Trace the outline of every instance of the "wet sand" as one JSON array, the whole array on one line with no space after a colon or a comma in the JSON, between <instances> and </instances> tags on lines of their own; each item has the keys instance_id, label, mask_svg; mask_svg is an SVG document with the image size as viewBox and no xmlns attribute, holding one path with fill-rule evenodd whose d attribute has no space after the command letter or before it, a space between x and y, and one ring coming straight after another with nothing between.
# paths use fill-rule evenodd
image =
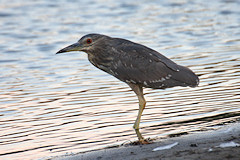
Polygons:
<instances>
[{"instance_id":1,"label":"wet sand","mask_svg":"<svg viewBox=\"0 0 240 160\"><path fill-rule=\"evenodd\" d=\"M207 131L199 133L195 133L187 135L165 139L156 139L153 143L144 145L139 145L131 146L131 145L112 148L104 149L96 151L91 151L83 153L79 153L71 155L67 155L49 158L52 160L160 160L158 159L165 160L204 160L208 159L223 160L240 160L240 123L236 123L225 126L213 131Z\"/></svg>"}]
</instances>

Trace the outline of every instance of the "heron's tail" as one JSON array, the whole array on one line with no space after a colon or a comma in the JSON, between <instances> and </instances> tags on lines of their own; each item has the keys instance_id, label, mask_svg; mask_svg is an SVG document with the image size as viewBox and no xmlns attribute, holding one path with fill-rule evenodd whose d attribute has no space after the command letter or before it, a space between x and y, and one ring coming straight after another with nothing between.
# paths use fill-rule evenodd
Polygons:
<instances>
[{"instance_id":1,"label":"heron's tail","mask_svg":"<svg viewBox=\"0 0 240 160\"><path fill-rule=\"evenodd\" d=\"M194 87L198 86L199 82L199 78L198 77L193 71L188 68L183 66L179 66L180 69L179 72L178 72L172 75L175 75L171 78L174 80L178 82L179 82L179 86L187 86Z\"/></svg>"}]
</instances>

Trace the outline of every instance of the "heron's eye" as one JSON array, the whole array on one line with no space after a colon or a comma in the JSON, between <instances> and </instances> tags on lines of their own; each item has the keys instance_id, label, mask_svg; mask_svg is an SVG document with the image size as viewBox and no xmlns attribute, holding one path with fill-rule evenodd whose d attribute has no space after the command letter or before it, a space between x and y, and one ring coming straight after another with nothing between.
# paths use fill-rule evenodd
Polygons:
<instances>
[{"instance_id":1,"label":"heron's eye","mask_svg":"<svg viewBox=\"0 0 240 160\"><path fill-rule=\"evenodd\" d=\"M88 39L86 40L87 44L91 44L92 43L92 39Z\"/></svg>"}]
</instances>

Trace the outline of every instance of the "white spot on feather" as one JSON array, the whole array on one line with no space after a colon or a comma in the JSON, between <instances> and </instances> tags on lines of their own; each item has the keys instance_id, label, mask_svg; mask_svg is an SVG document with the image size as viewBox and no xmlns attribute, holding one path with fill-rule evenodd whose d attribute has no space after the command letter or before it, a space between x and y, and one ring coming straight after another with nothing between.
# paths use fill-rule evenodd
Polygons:
<instances>
[{"instance_id":1,"label":"white spot on feather","mask_svg":"<svg viewBox=\"0 0 240 160\"><path fill-rule=\"evenodd\" d=\"M113 74L114 76L115 73L110 69L111 74Z\"/></svg>"},{"instance_id":2,"label":"white spot on feather","mask_svg":"<svg viewBox=\"0 0 240 160\"><path fill-rule=\"evenodd\" d=\"M142 82L145 83L143 84L147 86L148 85L146 81Z\"/></svg>"},{"instance_id":3,"label":"white spot on feather","mask_svg":"<svg viewBox=\"0 0 240 160\"><path fill-rule=\"evenodd\" d=\"M173 76L169 74L164 78L169 79L171 79L169 78Z\"/></svg>"},{"instance_id":4,"label":"white spot on feather","mask_svg":"<svg viewBox=\"0 0 240 160\"><path fill-rule=\"evenodd\" d=\"M169 76L165 77L166 78L162 77L161 79L155 80L150 81L150 83L154 83L163 82L171 77Z\"/></svg>"},{"instance_id":5,"label":"white spot on feather","mask_svg":"<svg viewBox=\"0 0 240 160\"><path fill-rule=\"evenodd\" d=\"M118 52L117 51L113 46L112 49L114 52Z\"/></svg>"},{"instance_id":6,"label":"white spot on feather","mask_svg":"<svg viewBox=\"0 0 240 160\"><path fill-rule=\"evenodd\" d=\"M129 80L133 83L137 83L133 80Z\"/></svg>"}]
</instances>

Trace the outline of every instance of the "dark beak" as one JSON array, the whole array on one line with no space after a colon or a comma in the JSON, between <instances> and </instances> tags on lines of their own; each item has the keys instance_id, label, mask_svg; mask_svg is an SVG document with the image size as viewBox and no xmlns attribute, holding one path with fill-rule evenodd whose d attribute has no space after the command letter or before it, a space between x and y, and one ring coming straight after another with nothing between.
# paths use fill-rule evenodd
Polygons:
<instances>
[{"instance_id":1,"label":"dark beak","mask_svg":"<svg viewBox=\"0 0 240 160\"><path fill-rule=\"evenodd\" d=\"M81 51L82 49L82 48L81 44L77 42L78 43L75 43L60 50L55 54L58 54L66 52L77 51Z\"/></svg>"}]
</instances>

